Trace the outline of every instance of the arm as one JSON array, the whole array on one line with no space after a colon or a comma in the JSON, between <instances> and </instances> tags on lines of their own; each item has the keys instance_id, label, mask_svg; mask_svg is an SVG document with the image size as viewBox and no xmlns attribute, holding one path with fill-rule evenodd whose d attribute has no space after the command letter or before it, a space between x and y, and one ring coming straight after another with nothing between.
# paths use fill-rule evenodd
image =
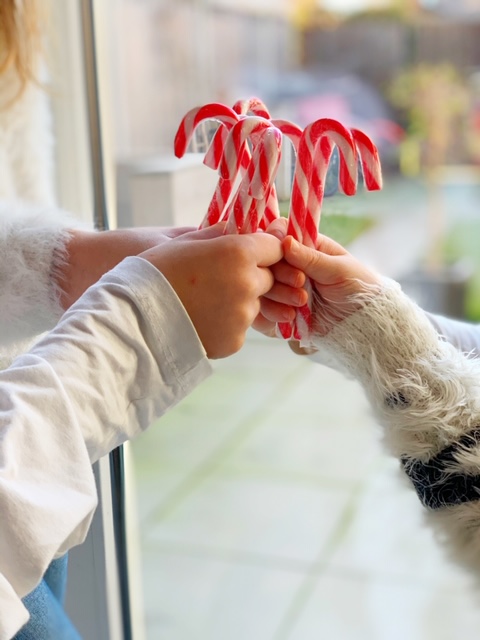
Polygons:
<instances>
[{"instance_id":1,"label":"arm","mask_svg":"<svg viewBox=\"0 0 480 640\"><path fill-rule=\"evenodd\" d=\"M145 260L131 257L91 289L64 317L52 333L48 334L28 353L18 358L10 368L0 373L0 458L2 462L0 475L0 637L11 637L26 620L26 613L19 599L34 588L54 556L83 541L96 505L96 493L90 464L126 439L134 437L193 389L211 371L203 347L177 296L160 272Z\"/></svg>"},{"instance_id":2,"label":"arm","mask_svg":"<svg viewBox=\"0 0 480 640\"><path fill-rule=\"evenodd\" d=\"M461 351L465 353L469 353L476 357L480 357L480 325L461 321L429 313L426 315L439 334Z\"/></svg>"},{"instance_id":3,"label":"arm","mask_svg":"<svg viewBox=\"0 0 480 640\"><path fill-rule=\"evenodd\" d=\"M20 204L19 202L2 202L0 206L0 339L3 345L7 345L24 338L33 336L52 327L60 317L63 311L60 302L60 290L55 277L66 262L66 248L71 236L71 230L79 223L60 210L53 207L44 207Z\"/></svg>"},{"instance_id":4,"label":"arm","mask_svg":"<svg viewBox=\"0 0 480 640\"><path fill-rule=\"evenodd\" d=\"M293 265L304 270L315 282L315 330L306 346L315 350L311 357L315 359L335 361L342 369L359 380L363 386L378 420L384 428L384 441L389 451L397 457L427 510L431 522L448 542L452 552L467 566L480 567L480 360L468 357L440 336L425 313L402 292L398 284L381 278L362 265L336 243L321 237L318 252L300 246L291 239L284 241L285 258Z\"/></svg>"},{"instance_id":5,"label":"arm","mask_svg":"<svg viewBox=\"0 0 480 640\"><path fill-rule=\"evenodd\" d=\"M280 242L264 233L253 236L223 236L222 226L184 235L122 262L95 284L65 313L55 328L0 375L0 581L0 637L11 637L25 621L27 614L19 598L33 589L53 557L84 540L97 499L90 464L124 441L135 437L187 394L211 372L207 358L226 357L241 347L247 330L260 310L260 298L272 288L274 278L269 268L283 257Z\"/></svg>"},{"instance_id":6,"label":"arm","mask_svg":"<svg viewBox=\"0 0 480 640\"><path fill-rule=\"evenodd\" d=\"M151 247L183 234L192 229L180 228L127 229L102 232L93 231L65 212L52 206L27 205L16 201L0 202L0 340L3 345L9 345L21 339L32 337L53 327L64 311L92 284L127 256L136 255Z\"/></svg>"}]
</instances>

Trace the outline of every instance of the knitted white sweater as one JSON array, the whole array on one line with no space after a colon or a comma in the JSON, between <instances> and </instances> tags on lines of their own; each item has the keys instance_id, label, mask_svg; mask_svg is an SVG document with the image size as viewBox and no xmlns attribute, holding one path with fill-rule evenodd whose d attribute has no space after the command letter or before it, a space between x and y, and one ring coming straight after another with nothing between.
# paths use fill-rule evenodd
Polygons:
<instances>
[{"instance_id":1,"label":"knitted white sweater","mask_svg":"<svg viewBox=\"0 0 480 640\"><path fill-rule=\"evenodd\" d=\"M62 314L53 276L64 259L66 243L69 237L67 229L86 226L55 206L53 162L53 143L48 91L30 83L19 98L13 101L18 91L18 79L12 70L0 76L0 333L0 367L6 366L16 354L24 350L29 343L24 340L53 327Z\"/></svg>"},{"instance_id":2,"label":"knitted white sweater","mask_svg":"<svg viewBox=\"0 0 480 640\"><path fill-rule=\"evenodd\" d=\"M380 293L370 295L361 309L339 324L324 337L317 336L312 340L318 351L311 356L316 361L335 366L360 381L370 401L377 419L384 428L384 440L389 451L401 460L401 464L429 513L429 518L448 543L456 558L471 568L480 569L480 360L463 352L439 334L433 325L432 319L405 295L397 283L386 279ZM455 322L451 338L466 326ZM448 321L440 319L441 326L448 328ZM471 338L472 332L467 329L466 334Z\"/></svg>"}]
</instances>

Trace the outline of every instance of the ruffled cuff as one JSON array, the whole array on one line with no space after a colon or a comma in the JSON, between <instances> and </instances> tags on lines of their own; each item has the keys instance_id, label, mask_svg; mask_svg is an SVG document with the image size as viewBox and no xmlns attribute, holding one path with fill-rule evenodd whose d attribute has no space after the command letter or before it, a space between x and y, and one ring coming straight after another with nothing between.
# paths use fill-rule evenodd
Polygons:
<instances>
[{"instance_id":1,"label":"ruffled cuff","mask_svg":"<svg viewBox=\"0 0 480 640\"><path fill-rule=\"evenodd\" d=\"M88 227L58 208L5 202L0 204L0 275L2 286L0 293L0 330L2 337L2 344L7 345L17 341L34 336L52 328L60 318L63 312L60 302L60 291L57 284L56 276L66 260L67 246L70 239L70 230L74 228L86 228Z\"/></svg>"}]
</instances>

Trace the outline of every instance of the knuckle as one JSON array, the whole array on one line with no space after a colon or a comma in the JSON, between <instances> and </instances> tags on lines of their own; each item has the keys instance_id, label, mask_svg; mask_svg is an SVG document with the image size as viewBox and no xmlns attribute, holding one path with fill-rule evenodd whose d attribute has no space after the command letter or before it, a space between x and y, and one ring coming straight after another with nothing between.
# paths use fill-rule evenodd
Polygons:
<instances>
[{"instance_id":1,"label":"knuckle","mask_svg":"<svg viewBox=\"0 0 480 640\"><path fill-rule=\"evenodd\" d=\"M252 260L252 246L251 239L246 237L242 237L243 241L236 244L236 255L239 265L245 266L251 264Z\"/></svg>"},{"instance_id":2,"label":"knuckle","mask_svg":"<svg viewBox=\"0 0 480 640\"><path fill-rule=\"evenodd\" d=\"M235 295L239 297L237 298L242 305L245 300L249 300L257 295L256 287L254 278L250 275L244 273L237 272L237 275L235 285Z\"/></svg>"},{"instance_id":3,"label":"knuckle","mask_svg":"<svg viewBox=\"0 0 480 640\"><path fill-rule=\"evenodd\" d=\"M235 339L232 342L231 349L231 353L233 354L239 352L243 346L245 341L245 333L244 333L237 335Z\"/></svg>"}]
</instances>

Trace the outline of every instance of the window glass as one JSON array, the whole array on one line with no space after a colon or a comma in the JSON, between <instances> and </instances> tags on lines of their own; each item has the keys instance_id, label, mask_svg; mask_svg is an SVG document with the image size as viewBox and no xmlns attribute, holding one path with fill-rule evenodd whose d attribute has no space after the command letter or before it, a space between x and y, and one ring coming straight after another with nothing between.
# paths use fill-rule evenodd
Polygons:
<instances>
[{"instance_id":1,"label":"window glass","mask_svg":"<svg viewBox=\"0 0 480 640\"><path fill-rule=\"evenodd\" d=\"M383 451L380 434L359 385L294 353L282 342L250 332L243 350L227 360L214 362L214 375L133 444L143 600L148 639L291 640L326 637L347 640L476 636L480 618L468 577L448 560L425 523L417 497L398 475L398 464ZM173 139L182 118L189 109L215 101L232 107L236 100L256 96L264 101L273 117L288 119L303 128L319 118L332 118L364 132L378 145L385 187L380 191L366 191L361 169L357 195L347 198L339 187L338 153L333 155L325 185L320 231L333 237L387 276L400 280L405 290L430 311L476 321L480 319L479 188L480 130L480 10L469 0L379 1L117 0L112 9L113 58L112 103L119 225L199 225L219 177L202 163L215 123L200 126L188 157L174 158ZM277 179L281 213L286 214L295 159L287 148Z\"/></svg>"}]
</instances>

